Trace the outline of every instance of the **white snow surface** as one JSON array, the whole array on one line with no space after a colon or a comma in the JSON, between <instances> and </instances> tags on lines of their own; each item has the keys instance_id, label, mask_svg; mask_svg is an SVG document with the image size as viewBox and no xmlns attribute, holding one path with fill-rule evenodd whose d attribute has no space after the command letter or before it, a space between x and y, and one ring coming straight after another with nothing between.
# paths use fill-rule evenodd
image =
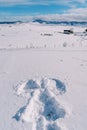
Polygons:
<instances>
[{"instance_id":1,"label":"white snow surface","mask_svg":"<svg viewBox=\"0 0 87 130\"><path fill-rule=\"evenodd\" d=\"M44 49L42 48L53 49L64 49L64 45L66 44L67 49L70 49L72 47L73 50L80 48L78 49L82 48L87 49L87 35L84 35L83 31L84 32L86 28L87 27L83 27L65 26L54 26L46 25L42 24L42 25L34 23L28 24L30 23L23 23L25 24L8 25L0 25L0 38L1 40L0 45L0 49L15 49L34 48L38 49L36 48ZM63 31L68 29L72 29L74 32L74 34L70 35L63 34ZM52 36L47 36L50 34Z\"/></svg>"},{"instance_id":2,"label":"white snow surface","mask_svg":"<svg viewBox=\"0 0 87 130\"><path fill-rule=\"evenodd\" d=\"M86 27L64 26L40 25L42 24L25 23L27 24L5 25L0 25L0 109L0 130L87 130L87 125L86 121L87 117L87 74L87 34L83 33ZM73 28L75 34L66 35L68 34L63 34L63 30L69 29Z\"/></svg>"}]
</instances>

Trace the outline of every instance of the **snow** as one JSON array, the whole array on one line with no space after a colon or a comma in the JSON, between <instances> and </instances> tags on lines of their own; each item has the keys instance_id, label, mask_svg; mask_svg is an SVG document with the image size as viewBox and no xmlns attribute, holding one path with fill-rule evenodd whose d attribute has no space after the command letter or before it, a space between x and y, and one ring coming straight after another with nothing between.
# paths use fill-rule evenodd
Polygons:
<instances>
[{"instance_id":1,"label":"snow","mask_svg":"<svg viewBox=\"0 0 87 130\"><path fill-rule=\"evenodd\" d=\"M52 26L48 25L32 24L33 23L29 24L25 23L27 24L8 25L0 25L1 30L0 31L0 38L2 42L0 44L0 49L13 49L34 48L38 48L42 49L44 48L53 49L51 48L58 49L64 49L63 44L66 43L67 47L67 49L72 47L72 49L82 48L87 49L87 45L86 44L87 40L87 36L83 33L85 31L86 27L82 27L64 26ZM63 34L63 31L69 29L73 29L74 33L75 34L69 35ZM47 36L50 34L51 34L51 36ZM71 40L72 39L74 40Z\"/></svg>"},{"instance_id":2,"label":"snow","mask_svg":"<svg viewBox=\"0 0 87 130\"><path fill-rule=\"evenodd\" d=\"M61 26L41 25L37 24L27 23L27 24L13 25L12 24L10 28L9 25L0 25L0 109L0 129L3 130L67 130L86 130L87 126L86 120L87 118L87 82L86 78L87 72L87 40L87 36L77 35L72 34L68 35L62 33L64 29L68 29L73 28L68 26ZM73 27L74 32L78 34L83 33L86 27ZM42 33L53 34L52 36L47 36L39 35ZM68 43L66 47L63 46L64 43Z\"/></svg>"},{"instance_id":3,"label":"snow","mask_svg":"<svg viewBox=\"0 0 87 130\"><path fill-rule=\"evenodd\" d=\"M14 118L18 121L20 120L32 123L33 125L33 126L32 130L44 129L45 130L53 129L57 130L59 128L57 124L58 119L63 118L64 118L66 114L66 110L59 104L58 99L58 95L64 93L66 88L64 84L60 81L56 79L41 78L43 79L31 80L30 80L24 83L21 84L23 85L18 86L17 94L19 95L19 91L20 89L20 94L28 92L30 96L28 100L26 105L20 108L13 118ZM55 122L56 120L56 124Z\"/></svg>"}]
</instances>

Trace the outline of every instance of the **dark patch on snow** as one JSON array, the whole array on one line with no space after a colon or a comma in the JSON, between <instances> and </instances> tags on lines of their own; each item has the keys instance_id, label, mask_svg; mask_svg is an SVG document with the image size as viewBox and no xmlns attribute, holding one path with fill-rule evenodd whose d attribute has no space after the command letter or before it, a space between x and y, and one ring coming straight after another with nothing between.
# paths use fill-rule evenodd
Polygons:
<instances>
[{"instance_id":1,"label":"dark patch on snow","mask_svg":"<svg viewBox=\"0 0 87 130\"><path fill-rule=\"evenodd\" d=\"M55 99L51 99L49 100L45 103L44 110L43 114L47 120L51 120L54 121L60 118L64 118L65 114L66 114L64 109L59 107L61 106L55 102L57 101L53 100Z\"/></svg>"},{"instance_id":2,"label":"dark patch on snow","mask_svg":"<svg viewBox=\"0 0 87 130\"><path fill-rule=\"evenodd\" d=\"M36 82L36 81L33 80L29 80L26 85L25 89L35 89L39 88L39 86Z\"/></svg>"},{"instance_id":3,"label":"dark patch on snow","mask_svg":"<svg viewBox=\"0 0 87 130\"><path fill-rule=\"evenodd\" d=\"M44 130L44 121L42 117L41 116L38 120L36 128L36 130Z\"/></svg>"},{"instance_id":4,"label":"dark patch on snow","mask_svg":"<svg viewBox=\"0 0 87 130\"><path fill-rule=\"evenodd\" d=\"M60 127L59 127L55 124L49 124L48 126L47 124L47 129L45 130L61 130Z\"/></svg>"},{"instance_id":5,"label":"dark patch on snow","mask_svg":"<svg viewBox=\"0 0 87 130\"><path fill-rule=\"evenodd\" d=\"M20 108L16 114L11 118L13 118L17 121L19 121L22 113L23 113L25 109L25 105L24 107Z\"/></svg>"},{"instance_id":6,"label":"dark patch on snow","mask_svg":"<svg viewBox=\"0 0 87 130\"><path fill-rule=\"evenodd\" d=\"M44 104L44 109L43 116L45 116L46 120L47 120L51 121L50 120L54 121L60 118L64 118L64 117L66 113L64 109L60 107L60 106L56 101L55 99L50 97L49 93L46 91L44 91L40 98L40 99Z\"/></svg>"},{"instance_id":7,"label":"dark patch on snow","mask_svg":"<svg viewBox=\"0 0 87 130\"><path fill-rule=\"evenodd\" d=\"M56 83L56 87L60 90L60 94L62 94L66 92L66 85L65 87L64 83L57 79L51 79L54 80Z\"/></svg>"}]
</instances>

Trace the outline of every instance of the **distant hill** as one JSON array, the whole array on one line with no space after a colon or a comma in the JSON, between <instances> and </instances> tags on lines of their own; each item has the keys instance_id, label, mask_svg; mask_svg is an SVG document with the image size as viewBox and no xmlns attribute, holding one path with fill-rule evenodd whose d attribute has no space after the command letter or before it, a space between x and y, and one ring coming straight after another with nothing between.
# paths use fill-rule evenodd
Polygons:
<instances>
[{"instance_id":1,"label":"distant hill","mask_svg":"<svg viewBox=\"0 0 87 130\"><path fill-rule=\"evenodd\" d=\"M67 25L78 26L82 25L83 26L87 26L87 22L71 21L65 21L51 20L46 20L38 18L36 18L31 21L35 23L36 21L36 23L45 24L59 25ZM2 21L4 22L0 22L0 24L15 24L19 23L19 24L23 23L27 23L30 21L25 22L21 21Z\"/></svg>"},{"instance_id":2,"label":"distant hill","mask_svg":"<svg viewBox=\"0 0 87 130\"><path fill-rule=\"evenodd\" d=\"M72 26L79 25L87 25L87 22L83 22L73 21L54 21L56 20L52 21L54 20L51 21L39 19L35 19L34 21L33 19L33 22L37 22L41 24L45 23L46 24L56 24L61 25L59 24L66 25L74 25Z\"/></svg>"},{"instance_id":3,"label":"distant hill","mask_svg":"<svg viewBox=\"0 0 87 130\"><path fill-rule=\"evenodd\" d=\"M5 22L0 22L0 24L12 24L23 23L22 21L3 21Z\"/></svg>"}]
</instances>

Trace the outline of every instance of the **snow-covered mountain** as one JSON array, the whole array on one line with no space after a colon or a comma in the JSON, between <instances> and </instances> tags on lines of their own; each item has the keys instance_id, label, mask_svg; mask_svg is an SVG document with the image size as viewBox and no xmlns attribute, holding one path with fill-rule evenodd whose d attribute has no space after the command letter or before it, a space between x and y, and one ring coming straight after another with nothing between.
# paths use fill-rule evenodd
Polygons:
<instances>
[{"instance_id":1,"label":"snow-covered mountain","mask_svg":"<svg viewBox=\"0 0 87 130\"><path fill-rule=\"evenodd\" d=\"M82 26L80 25L84 26L87 25L87 22L82 21L84 22L74 21L64 21L52 20L48 20L40 19L36 19L34 20L33 21L33 22L37 22L41 24L43 23L47 24L60 25L68 25L66 26L70 25L77 26Z\"/></svg>"},{"instance_id":2,"label":"snow-covered mountain","mask_svg":"<svg viewBox=\"0 0 87 130\"><path fill-rule=\"evenodd\" d=\"M58 20L60 21L56 20L47 20L39 18L34 18L30 21L6 21L0 22L0 24L18 24L19 22L19 24L32 22L36 23L45 24L57 25L61 25L74 26L86 26L87 24L87 22L85 21L68 21L62 20L64 21Z\"/></svg>"}]
</instances>

